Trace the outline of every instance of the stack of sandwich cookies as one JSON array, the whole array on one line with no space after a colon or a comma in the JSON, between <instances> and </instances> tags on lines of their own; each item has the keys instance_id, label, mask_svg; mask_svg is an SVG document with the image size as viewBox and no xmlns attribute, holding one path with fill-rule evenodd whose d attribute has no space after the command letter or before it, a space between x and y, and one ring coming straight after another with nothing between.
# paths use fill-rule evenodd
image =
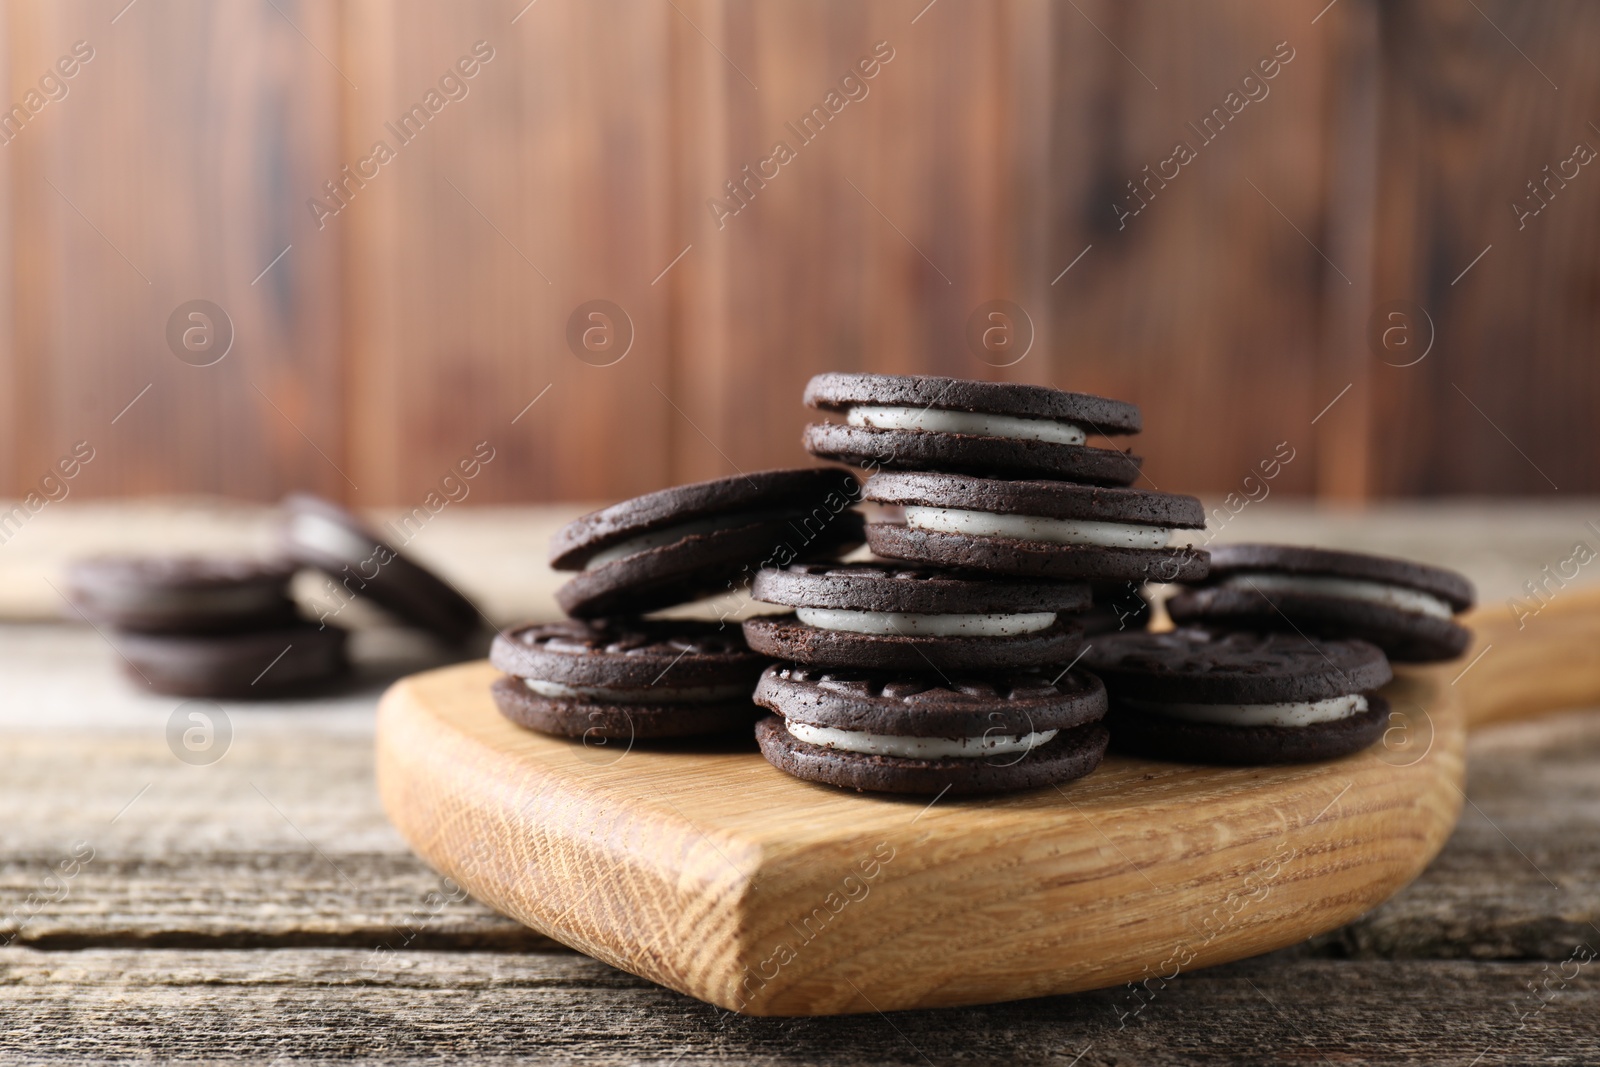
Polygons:
<instances>
[{"instance_id":1,"label":"stack of sandwich cookies","mask_svg":"<svg viewBox=\"0 0 1600 1067\"><path fill-rule=\"evenodd\" d=\"M345 631L301 621L288 591L295 568L289 561L233 557L170 556L164 557L106 556L83 560L68 567L67 593L75 608L94 624L108 626L129 679L160 693L189 697L266 698L293 693L336 678L347 670Z\"/></svg>"},{"instance_id":2,"label":"stack of sandwich cookies","mask_svg":"<svg viewBox=\"0 0 1600 1067\"><path fill-rule=\"evenodd\" d=\"M862 543L862 519L850 506L859 499L860 482L840 467L764 471L659 491L586 515L561 529L552 540L550 562L554 569L579 572L556 593L559 604L570 616L587 618L652 611L744 585L760 567L807 559L830 559Z\"/></svg>"},{"instance_id":3,"label":"stack of sandwich cookies","mask_svg":"<svg viewBox=\"0 0 1600 1067\"><path fill-rule=\"evenodd\" d=\"M754 700L777 713L757 723L756 738L767 760L790 775L810 781L874 792L975 794L1031 789L1062 783L1091 772L1101 760L1109 737L1099 722L1106 710L1105 688L1090 674L1070 671L1053 680L1044 672L1010 672L972 679L958 677L948 682L922 674L906 676L779 664L763 673Z\"/></svg>"},{"instance_id":4,"label":"stack of sandwich cookies","mask_svg":"<svg viewBox=\"0 0 1600 1067\"><path fill-rule=\"evenodd\" d=\"M1112 700L1107 722L1117 748L1154 758L1239 765L1306 762L1341 757L1367 748L1387 727L1388 704L1375 690L1391 680L1390 665L1379 648L1360 640L1311 642L1299 635L1243 632L1222 634L1186 629L1167 633L1123 634L1097 639L1084 660L1104 682Z\"/></svg>"},{"instance_id":5,"label":"stack of sandwich cookies","mask_svg":"<svg viewBox=\"0 0 1600 1067\"><path fill-rule=\"evenodd\" d=\"M870 476L863 495L870 501L904 508L903 522L869 522L866 539L876 555L932 565L1027 577L1166 582L1200 579L1207 573L1207 553L1199 548L1170 546L1176 535L1205 528L1205 512L1195 497L1125 488L1102 488L1061 481L993 479L962 474L884 471Z\"/></svg>"},{"instance_id":6,"label":"stack of sandwich cookies","mask_svg":"<svg viewBox=\"0 0 1600 1067\"><path fill-rule=\"evenodd\" d=\"M498 709L514 723L549 734L580 738L641 739L693 736L749 727L756 717L750 694L767 660L746 648L737 630L709 623L675 620L570 620L565 622L519 627L496 636L490 651L490 664L506 673L490 689Z\"/></svg>"},{"instance_id":7,"label":"stack of sandwich cookies","mask_svg":"<svg viewBox=\"0 0 1600 1067\"><path fill-rule=\"evenodd\" d=\"M1138 433L1142 426L1139 411L1133 404L1038 386L952 379L944 377L825 373L810 379L803 398L810 407L843 414L845 422L808 425L802 441L811 454L863 467L953 471L1020 477L1039 476L1106 485L1129 485L1139 477L1141 460L1129 453L1086 445L1088 436Z\"/></svg>"},{"instance_id":8,"label":"stack of sandwich cookies","mask_svg":"<svg viewBox=\"0 0 1600 1067\"><path fill-rule=\"evenodd\" d=\"M1152 607L1143 592L1142 583L1135 581L1096 581L1091 583L1091 605L1079 619L1084 628L1086 636L1144 630L1148 623Z\"/></svg>"},{"instance_id":9,"label":"stack of sandwich cookies","mask_svg":"<svg viewBox=\"0 0 1600 1067\"><path fill-rule=\"evenodd\" d=\"M1375 644L1396 662L1425 662L1449 659L1461 654L1471 641L1471 632L1452 618L1474 604L1474 590L1467 578L1446 569L1391 558L1315 548L1236 543L1213 548L1210 574L1203 583L1184 589L1168 600L1167 609L1176 622L1218 631L1233 629L1295 630L1317 638L1359 638Z\"/></svg>"},{"instance_id":10,"label":"stack of sandwich cookies","mask_svg":"<svg viewBox=\"0 0 1600 1067\"><path fill-rule=\"evenodd\" d=\"M1089 604L1089 589L1081 583L1009 580L891 563L801 564L759 572L751 589L754 600L794 608L793 614L755 617L744 622L745 638L753 649L778 659L811 665L921 672L969 671L1064 665L1073 661L1082 646L1083 630L1065 614L1082 612Z\"/></svg>"}]
</instances>

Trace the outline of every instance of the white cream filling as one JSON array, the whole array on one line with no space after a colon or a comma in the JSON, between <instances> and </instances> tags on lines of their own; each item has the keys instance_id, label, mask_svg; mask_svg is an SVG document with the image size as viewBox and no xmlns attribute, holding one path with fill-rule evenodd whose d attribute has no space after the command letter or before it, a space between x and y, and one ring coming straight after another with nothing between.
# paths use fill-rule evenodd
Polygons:
<instances>
[{"instance_id":1,"label":"white cream filling","mask_svg":"<svg viewBox=\"0 0 1600 1067\"><path fill-rule=\"evenodd\" d=\"M923 408L863 405L851 407L845 415L848 425L868 428L931 431L1080 445L1086 441L1086 432L1080 427L1059 420Z\"/></svg>"},{"instance_id":2,"label":"white cream filling","mask_svg":"<svg viewBox=\"0 0 1600 1067\"><path fill-rule=\"evenodd\" d=\"M732 528L772 516L759 513L733 513L673 525L618 542L595 553L584 565L582 569L588 571L637 553L672 544L687 537Z\"/></svg>"},{"instance_id":3,"label":"white cream filling","mask_svg":"<svg viewBox=\"0 0 1600 1067\"><path fill-rule=\"evenodd\" d=\"M926 738L842 730L786 720L786 730L798 740L824 748L863 754L919 759L971 758L1027 752L1051 740L1059 732L1055 730L1036 731L1020 736L992 735L957 738Z\"/></svg>"},{"instance_id":4,"label":"white cream filling","mask_svg":"<svg viewBox=\"0 0 1600 1067\"><path fill-rule=\"evenodd\" d=\"M1274 726L1299 727L1348 718L1368 710L1368 701L1363 694L1350 694L1311 702L1292 702L1257 704L1204 704L1122 700L1123 704L1135 709L1181 719L1234 726Z\"/></svg>"},{"instance_id":5,"label":"white cream filling","mask_svg":"<svg viewBox=\"0 0 1600 1067\"><path fill-rule=\"evenodd\" d=\"M523 680L529 689L541 696L556 699L584 699L614 704L666 704L718 702L752 696L753 686L741 684L717 686L656 686L642 687L570 686L562 683L530 678Z\"/></svg>"},{"instance_id":6,"label":"white cream filling","mask_svg":"<svg viewBox=\"0 0 1600 1067\"><path fill-rule=\"evenodd\" d=\"M807 607L800 607L795 610L799 621L821 629L873 635L1005 637L1037 632L1048 628L1055 622L1055 612L1041 612L1006 614L934 614L868 611Z\"/></svg>"},{"instance_id":7,"label":"white cream filling","mask_svg":"<svg viewBox=\"0 0 1600 1067\"><path fill-rule=\"evenodd\" d=\"M1157 549L1167 546L1173 531L1169 528L1125 523L1072 519L1060 519L912 505L904 507L906 525L911 528L933 532L999 537L1064 544L1077 544L1124 548Z\"/></svg>"},{"instance_id":8,"label":"white cream filling","mask_svg":"<svg viewBox=\"0 0 1600 1067\"><path fill-rule=\"evenodd\" d=\"M220 612L243 612L275 606L284 599L284 591L278 587L251 585L185 589L103 587L94 591L93 598L97 604L111 610L150 610L180 612L193 611Z\"/></svg>"},{"instance_id":9,"label":"white cream filling","mask_svg":"<svg viewBox=\"0 0 1600 1067\"><path fill-rule=\"evenodd\" d=\"M1341 578L1267 573L1247 573L1231 576L1217 583L1215 587L1269 593L1299 593L1352 599L1437 618L1450 619L1453 615L1452 608L1445 600L1421 591L1379 582Z\"/></svg>"},{"instance_id":10,"label":"white cream filling","mask_svg":"<svg viewBox=\"0 0 1600 1067\"><path fill-rule=\"evenodd\" d=\"M291 535L293 539L327 555L343 559L364 560L373 555L378 544L358 535L342 524L319 514L311 513L300 513L291 518Z\"/></svg>"}]
</instances>

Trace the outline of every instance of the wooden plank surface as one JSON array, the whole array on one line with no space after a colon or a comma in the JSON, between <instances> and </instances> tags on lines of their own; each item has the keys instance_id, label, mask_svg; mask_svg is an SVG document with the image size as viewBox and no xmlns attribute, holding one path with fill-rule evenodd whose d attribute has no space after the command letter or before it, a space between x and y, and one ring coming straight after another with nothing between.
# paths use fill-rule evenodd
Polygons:
<instances>
[{"instance_id":1,"label":"wooden plank surface","mask_svg":"<svg viewBox=\"0 0 1600 1067\"><path fill-rule=\"evenodd\" d=\"M302 948L268 953L93 950L61 953L14 950L0 958L7 1026L0 1030L0 1053L36 1064L146 1056L226 1062L554 1062L584 1064L735 1062L846 1065L961 1063L1141 1064L1428 1063L1460 1067L1481 1063L1563 1064L1592 1062L1600 1053L1593 1017L1600 1008L1600 988L1586 971L1563 985L1560 968L1536 962L1480 964L1446 961L1387 963L1270 958L1178 977L1143 1003L1125 989L967 1009L791 1020L730 1016L578 955L419 953L373 974L366 953Z\"/></svg>"},{"instance_id":2,"label":"wooden plank surface","mask_svg":"<svg viewBox=\"0 0 1600 1067\"><path fill-rule=\"evenodd\" d=\"M671 365L669 287L651 283L681 249L668 229L673 119L668 89L671 6L619 2L430 4L360 0L348 6L347 52L362 92L349 96L347 155L369 155L375 139L393 143L397 156L327 224L349 234L351 433L359 503L412 505L425 498L481 440L496 456L470 488L479 502L627 497L670 484ZM387 128L476 47L491 56L412 140L402 144ZM597 333L580 353L568 346L569 318L593 299L620 306L625 317L580 326L615 332L607 348Z\"/></svg>"},{"instance_id":3,"label":"wooden plank surface","mask_svg":"<svg viewBox=\"0 0 1600 1067\"><path fill-rule=\"evenodd\" d=\"M1383 28L1380 78L1385 85L1373 303L1408 300L1424 308L1437 330L1432 352L1422 361L1393 352L1373 368L1373 482L1379 494L1495 492L1544 497L1589 482L1600 472L1600 455L1588 434L1600 382L1593 354L1600 339L1592 295L1600 281L1592 238L1600 227L1600 131L1594 105L1600 84L1594 41L1600 32L1600 8L1580 2L1545 3L1420 1L1380 6ZM1571 161L1581 143L1594 163ZM1426 325L1412 312L1411 330L1420 338Z\"/></svg>"},{"instance_id":4,"label":"wooden plank surface","mask_svg":"<svg viewBox=\"0 0 1600 1067\"><path fill-rule=\"evenodd\" d=\"M1103 391L1144 405L1149 476L1161 487L1227 493L1286 441L1300 454L1275 489L1338 499L1425 492L1550 493L1600 487L1600 457L1582 443L1597 393L1594 235L1600 203L1590 165L1569 163L1578 144L1600 149L1591 4L1418 1L1324 5L1242 0L1196 5L1031 0L788 4L471 3L142 0L126 9L88 0L4 0L5 106L24 100L80 40L95 54L0 150L0 312L0 494L25 494L80 439L97 455L71 489L82 496L223 490L257 500L308 486L366 505L414 506L481 440L498 456L471 490L496 502L623 496L690 478L801 462L799 389L810 372L832 368L972 374ZM214 300L233 320L234 350L216 367L187 367L167 349L166 320L189 299ZM599 298L624 308L635 340L622 362L603 368L572 353L566 329L578 306ZM1013 366L970 350L967 321L993 299L1020 305L1035 332L1032 352ZM404 144L387 130L480 41L495 54ZM1371 328L1395 301L1411 301L1404 331L1435 343L1421 363L1374 345ZM839 82L882 41L895 58L842 91ZM814 139L789 130L832 92L834 113ZM796 154L766 179L748 177L782 139ZM711 211L733 180L750 183L733 218ZM1278 50L1295 57L1268 80L1244 81ZM1158 176L1180 139L1196 158ZM365 165L377 140L395 141L390 162ZM1199 129L1218 108L1231 115L1220 134Z\"/></svg>"},{"instance_id":5,"label":"wooden plank surface","mask_svg":"<svg viewBox=\"0 0 1600 1067\"><path fill-rule=\"evenodd\" d=\"M471 900L460 901L405 848L378 808L371 775L370 711L383 682L419 651L379 632L364 633L357 648L369 665L365 682L330 700L224 708L235 731L227 756L209 767L179 763L164 738L176 701L142 695L123 683L101 638L81 627L6 624L0 639L0 670L10 693L0 708L0 934L0 1008L0 1048L34 1062L151 1052L318 1059L533 1056L592 1062L802 1058L832 1062L1008 1061L1025 1055L1066 1064L1095 1041L1080 1063L1326 1060L1473 1062L1569 1062L1592 1059L1593 969L1585 965L1569 983L1552 978L1582 945L1600 949L1595 883L1600 882L1600 715L1579 713L1479 732L1469 742L1468 805L1444 852L1413 885L1363 919L1282 956L1183 975L1119 1032L1114 1009L1135 1006L1127 989L964 1011L823 1021L718 1020L712 1010L546 943ZM1493 520L1468 508L1389 509L1363 515L1296 510L1272 503L1248 508L1230 531L1432 555L1468 569L1492 597L1508 596L1574 534L1594 504L1525 509ZM57 895L50 877L80 840L96 849L61 897L18 919L30 895ZM498 533L486 513L472 554L518 553L523 515L505 515ZM376 959L395 967L363 978ZM439 562L462 566L452 547Z\"/></svg>"},{"instance_id":6,"label":"wooden plank surface","mask_svg":"<svg viewBox=\"0 0 1600 1067\"><path fill-rule=\"evenodd\" d=\"M325 4L209 4L180 0L147 0L120 13L107 5L13 0L10 67L17 96L54 72L63 56L80 59L62 97L45 105L4 149L12 171L17 352L16 463L7 480L18 495L34 487L77 442L87 442L94 457L65 488L79 496L232 491L270 499L293 487L344 494L338 302L339 239L310 242L303 199L339 170L338 119L337 10ZM223 319L212 316L214 365L182 360L168 345L169 318L194 299L210 301L231 321L232 346L222 355Z\"/></svg>"}]
</instances>

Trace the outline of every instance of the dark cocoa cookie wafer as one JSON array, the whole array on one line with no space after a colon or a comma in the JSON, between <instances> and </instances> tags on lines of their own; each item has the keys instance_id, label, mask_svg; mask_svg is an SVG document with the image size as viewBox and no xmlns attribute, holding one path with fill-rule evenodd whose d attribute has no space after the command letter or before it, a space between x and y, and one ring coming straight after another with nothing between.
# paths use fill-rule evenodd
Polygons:
<instances>
[{"instance_id":1,"label":"dark cocoa cookie wafer","mask_svg":"<svg viewBox=\"0 0 1600 1067\"><path fill-rule=\"evenodd\" d=\"M904 507L905 521L868 523L867 539L876 555L934 565L1041 578L1172 582L1200 578L1206 574L1207 554L1203 549L1168 546L1176 532L1203 529L1206 514L1194 497L1132 489L1095 487L1057 481L991 479L958 474L918 472L878 472L869 479L863 494L869 500Z\"/></svg>"},{"instance_id":2,"label":"dark cocoa cookie wafer","mask_svg":"<svg viewBox=\"0 0 1600 1067\"><path fill-rule=\"evenodd\" d=\"M325 572L351 596L365 596L400 619L451 643L463 642L478 628L480 615L474 605L441 577L400 553L394 545L351 512L331 502L305 494L292 494L282 501L285 517L281 532L285 554L297 562Z\"/></svg>"},{"instance_id":3,"label":"dark cocoa cookie wafer","mask_svg":"<svg viewBox=\"0 0 1600 1067\"><path fill-rule=\"evenodd\" d=\"M845 414L845 424L814 423L806 428L802 443L811 454L863 466L1048 477L1110 485L1127 485L1138 478L1141 460L1131 453L1085 445L1088 436L1136 433L1142 427L1137 407L1123 402L1039 386L920 376L824 373L809 381L804 398L809 406Z\"/></svg>"},{"instance_id":4,"label":"dark cocoa cookie wafer","mask_svg":"<svg viewBox=\"0 0 1600 1067\"><path fill-rule=\"evenodd\" d=\"M900 793L988 793L1037 788L1078 778L1098 765L1108 737L1098 723L1106 708L1104 689L1094 676L1081 672L1046 673L1010 672L979 679L958 679L945 683L931 677L776 665L763 674L754 700L778 713L757 725L757 740L768 762L799 778L861 790Z\"/></svg>"},{"instance_id":5,"label":"dark cocoa cookie wafer","mask_svg":"<svg viewBox=\"0 0 1600 1067\"><path fill-rule=\"evenodd\" d=\"M1452 616L1473 606L1474 591L1470 581L1453 571L1402 560L1350 552L1292 546L1241 544L1212 548L1212 569L1204 583L1175 594L1166 605L1174 620L1211 629L1258 628L1301 632L1318 637L1365 639L1381 647L1393 661L1420 662L1450 659L1464 652L1471 640L1471 631L1453 621Z\"/></svg>"},{"instance_id":6,"label":"dark cocoa cookie wafer","mask_svg":"<svg viewBox=\"0 0 1600 1067\"><path fill-rule=\"evenodd\" d=\"M1383 734L1388 707L1375 691L1393 675L1380 649L1363 641L1310 641L1298 635L1244 632L1216 635L1191 628L1162 634L1121 634L1098 638L1085 656L1086 665L1103 679L1111 696L1112 712L1107 721L1117 745L1157 758L1232 764L1334 759L1365 748Z\"/></svg>"},{"instance_id":7,"label":"dark cocoa cookie wafer","mask_svg":"<svg viewBox=\"0 0 1600 1067\"><path fill-rule=\"evenodd\" d=\"M1243 727L1175 719L1169 716L1143 713L1115 703L1105 721L1118 750L1151 758L1182 762L1203 762L1230 765L1252 765L1311 762L1334 759L1365 749L1380 739L1388 726L1389 706L1383 695L1366 694L1367 710L1343 718L1304 726L1289 727L1266 725Z\"/></svg>"},{"instance_id":8,"label":"dark cocoa cookie wafer","mask_svg":"<svg viewBox=\"0 0 1600 1067\"><path fill-rule=\"evenodd\" d=\"M1061 614L1082 611L1088 604L1088 588L1080 583L1011 580L889 563L852 564L802 564L759 572L751 589L755 600L796 608L795 614L753 618L744 623L745 637L754 649L781 659L816 665L916 671L959 671L1069 664L1081 646L1081 630Z\"/></svg>"},{"instance_id":9,"label":"dark cocoa cookie wafer","mask_svg":"<svg viewBox=\"0 0 1600 1067\"><path fill-rule=\"evenodd\" d=\"M297 621L297 613L288 591L294 568L288 561L240 557L175 555L171 556L103 556L74 561L66 571L66 591L74 607L88 619L127 630L155 633L213 633L288 626Z\"/></svg>"},{"instance_id":10,"label":"dark cocoa cookie wafer","mask_svg":"<svg viewBox=\"0 0 1600 1067\"><path fill-rule=\"evenodd\" d=\"M580 518L556 533L551 546L551 566L581 572L557 592L558 603L571 615L585 617L641 613L743 586L761 566L785 565L796 560L832 558L860 544L863 520L849 507L859 498L860 484L852 474L838 467L758 472L664 490L627 501Z\"/></svg>"},{"instance_id":11,"label":"dark cocoa cookie wafer","mask_svg":"<svg viewBox=\"0 0 1600 1067\"><path fill-rule=\"evenodd\" d=\"M265 699L304 692L341 676L347 669L345 630L305 623L277 629L215 635L189 635L120 633L113 642L125 661L127 676L136 683L147 683L151 691L179 696L233 699Z\"/></svg>"},{"instance_id":12,"label":"dark cocoa cookie wafer","mask_svg":"<svg viewBox=\"0 0 1600 1067\"><path fill-rule=\"evenodd\" d=\"M490 663L507 674L491 688L497 706L512 721L543 732L570 737L638 739L692 736L748 727L758 714L750 698L757 678L768 659L749 650L736 628L683 620L572 620L558 623L523 626L498 635L490 650Z\"/></svg>"},{"instance_id":13,"label":"dark cocoa cookie wafer","mask_svg":"<svg viewBox=\"0 0 1600 1067\"><path fill-rule=\"evenodd\" d=\"M1105 634L1143 631L1147 626L1151 610L1150 603L1144 596L1142 583L1135 581L1091 582L1092 602L1090 607L1076 619L1089 637Z\"/></svg>"}]
</instances>

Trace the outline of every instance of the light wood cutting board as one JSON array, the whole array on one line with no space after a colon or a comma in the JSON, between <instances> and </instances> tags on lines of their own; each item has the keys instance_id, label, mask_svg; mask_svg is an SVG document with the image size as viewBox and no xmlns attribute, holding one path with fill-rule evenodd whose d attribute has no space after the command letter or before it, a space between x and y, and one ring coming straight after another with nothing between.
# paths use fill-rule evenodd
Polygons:
<instances>
[{"instance_id":1,"label":"light wood cutting board","mask_svg":"<svg viewBox=\"0 0 1600 1067\"><path fill-rule=\"evenodd\" d=\"M1569 591L1521 627L1503 608L1476 612L1477 646L1459 662L1401 671L1386 691L1397 714L1383 742L1352 758L1306 766L1227 769L1109 757L1096 773L1061 788L986 799L896 799L852 793L788 778L747 747L583 745L522 730L500 717L487 693L496 672L482 661L414 675L392 686L378 708L377 773L382 802L401 833L426 861L496 909L603 961L722 1007L763 1015L814 1015L985 1003L1134 982L1157 983L1189 970L1273 950L1349 922L1408 884L1440 850L1461 809L1466 730L1492 720L1600 702L1600 591Z\"/></svg>"}]
</instances>

